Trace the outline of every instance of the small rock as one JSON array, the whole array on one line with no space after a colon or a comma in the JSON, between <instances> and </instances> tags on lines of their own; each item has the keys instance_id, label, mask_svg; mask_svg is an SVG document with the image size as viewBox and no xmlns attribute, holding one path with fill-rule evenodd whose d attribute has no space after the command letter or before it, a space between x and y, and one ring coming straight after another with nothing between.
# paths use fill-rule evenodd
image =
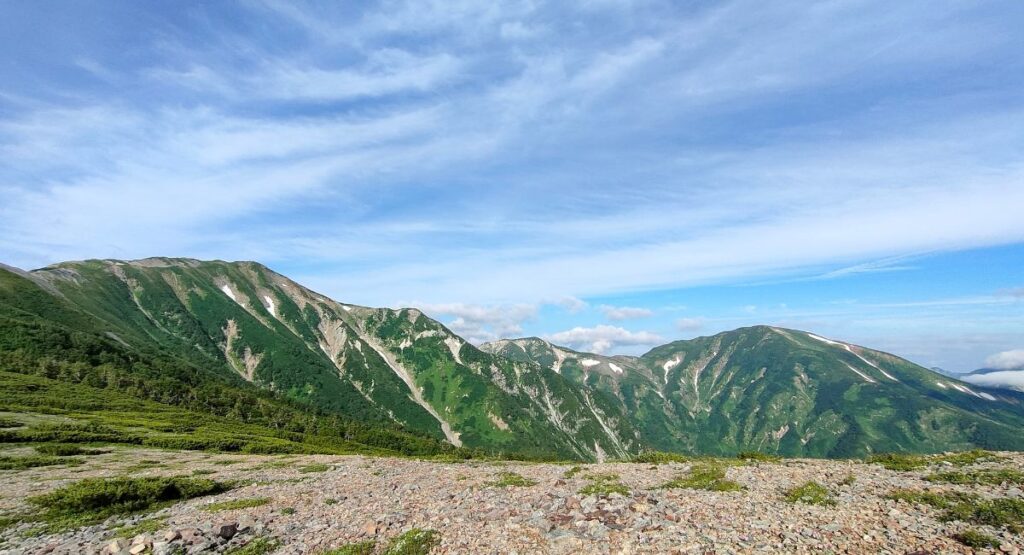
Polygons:
<instances>
[{"instance_id":1,"label":"small rock","mask_svg":"<svg viewBox=\"0 0 1024 555\"><path fill-rule=\"evenodd\" d=\"M369 536L376 535L377 529L377 523L374 521L368 521L363 525L362 530L364 534Z\"/></svg>"},{"instance_id":2,"label":"small rock","mask_svg":"<svg viewBox=\"0 0 1024 555\"><path fill-rule=\"evenodd\" d=\"M102 551L102 553L107 554L116 554L122 551L128 547L125 541L121 539L115 539L106 546Z\"/></svg>"},{"instance_id":3,"label":"small rock","mask_svg":"<svg viewBox=\"0 0 1024 555\"><path fill-rule=\"evenodd\" d=\"M237 533L238 527L237 523L221 523L214 526L214 531L217 536L226 540L229 540Z\"/></svg>"},{"instance_id":4,"label":"small rock","mask_svg":"<svg viewBox=\"0 0 1024 555\"><path fill-rule=\"evenodd\" d=\"M138 555L146 551L150 547L145 543L140 543L132 546L128 552L132 555Z\"/></svg>"},{"instance_id":5,"label":"small rock","mask_svg":"<svg viewBox=\"0 0 1024 555\"><path fill-rule=\"evenodd\" d=\"M182 534L177 530L172 529L168 531L164 534L164 542L169 543L182 538Z\"/></svg>"}]
</instances>

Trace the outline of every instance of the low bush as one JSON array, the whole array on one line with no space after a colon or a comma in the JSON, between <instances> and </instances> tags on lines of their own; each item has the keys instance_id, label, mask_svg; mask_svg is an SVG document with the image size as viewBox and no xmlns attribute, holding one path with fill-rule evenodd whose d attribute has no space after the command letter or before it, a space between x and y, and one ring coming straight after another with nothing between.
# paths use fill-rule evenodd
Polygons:
<instances>
[{"instance_id":1,"label":"low bush","mask_svg":"<svg viewBox=\"0 0 1024 555\"><path fill-rule=\"evenodd\" d=\"M720 466L712 464L701 464L692 466L687 475L677 478L658 487L662 489L693 489L711 491L738 491L744 489L740 484L726 479L726 470Z\"/></svg>"},{"instance_id":2,"label":"low bush","mask_svg":"<svg viewBox=\"0 0 1024 555\"><path fill-rule=\"evenodd\" d=\"M41 520L60 526L77 526L99 522L111 516L128 514L163 506L178 501L223 492L230 488L226 485L212 480L183 477L148 477L144 478L99 478L82 480L40 496L32 497L27 500L44 512L40 516Z\"/></svg>"},{"instance_id":3,"label":"low bush","mask_svg":"<svg viewBox=\"0 0 1024 555\"><path fill-rule=\"evenodd\" d=\"M262 506L271 502L270 498L264 497L256 497L254 498L245 498L209 504L203 507L204 510L212 512L241 509Z\"/></svg>"},{"instance_id":4,"label":"low bush","mask_svg":"<svg viewBox=\"0 0 1024 555\"><path fill-rule=\"evenodd\" d=\"M373 555L377 543L373 540L367 540L362 542L352 543L336 548L325 551L320 555Z\"/></svg>"},{"instance_id":5,"label":"low bush","mask_svg":"<svg viewBox=\"0 0 1024 555\"><path fill-rule=\"evenodd\" d=\"M266 555L274 552L281 546L281 542L275 539L266 537L257 537L242 546L229 548L225 551L225 555Z\"/></svg>"},{"instance_id":6,"label":"low bush","mask_svg":"<svg viewBox=\"0 0 1024 555\"><path fill-rule=\"evenodd\" d=\"M690 462L693 458L681 454L657 451L653 450L645 450L634 456L630 462L638 463L651 464L680 463Z\"/></svg>"},{"instance_id":7,"label":"low bush","mask_svg":"<svg viewBox=\"0 0 1024 555\"><path fill-rule=\"evenodd\" d=\"M994 470L977 470L964 472L958 471L953 471L936 473L926 476L925 479L932 482L958 484L969 484L973 485L982 484L1024 484L1024 473L1011 469L998 469Z\"/></svg>"},{"instance_id":8,"label":"low bush","mask_svg":"<svg viewBox=\"0 0 1024 555\"><path fill-rule=\"evenodd\" d=\"M298 471L302 473L316 473L329 471L332 467L326 464L321 464L312 464L304 466L298 468Z\"/></svg>"},{"instance_id":9,"label":"low bush","mask_svg":"<svg viewBox=\"0 0 1024 555\"><path fill-rule=\"evenodd\" d=\"M954 539L966 546L978 549L985 548L997 548L1000 544L999 540L991 536L975 530L970 529L953 535Z\"/></svg>"},{"instance_id":10,"label":"low bush","mask_svg":"<svg viewBox=\"0 0 1024 555\"><path fill-rule=\"evenodd\" d=\"M0 456L0 470L20 470L39 467L60 465L69 466L77 466L83 464L84 460L78 458L46 456L40 455L36 456L30 456L16 457Z\"/></svg>"},{"instance_id":11,"label":"low bush","mask_svg":"<svg viewBox=\"0 0 1024 555\"><path fill-rule=\"evenodd\" d=\"M808 504L824 506L831 506L836 504L836 502L827 488L819 483L813 481L809 481L786 491L785 498L787 502Z\"/></svg>"},{"instance_id":12,"label":"low bush","mask_svg":"<svg viewBox=\"0 0 1024 555\"><path fill-rule=\"evenodd\" d=\"M607 497L614 493L625 496L629 495L630 491L626 485L619 481L619 475L612 473L603 473L583 476L590 483L577 492L582 495L596 495L600 497Z\"/></svg>"},{"instance_id":13,"label":"low bush","mask_svg":"<svg viewBox=\"0 0 1024 555\"><path fill-rule=\"evenodd\" d=\"M536 485L536 481L528 479L515 472L499 472L496 480L487 484L493 487L528 487Z\"/></svg>"},{"instance_id":14,"label":"low bush","mask_svg":"<svg viewBox=\"0 0 1024 555\"><path fill-rule=\"evenodd\" d=\"M440 536L438 532L434 530L430 530L415 528L391 539L383 555L428 555L430 551L440 543Z\"/></svg>"},{"instance_id":15,"label":"low bush","mask_svg":"<svg viewBox=\"0 0 1024 555\"><path fill-rule=\"evenodd\" d=\"M768 454L756 451L744 451L737 454L737 459L744 461L769 462L777 462L782 460L782 457Z\"/></svg>"}]
</instances>

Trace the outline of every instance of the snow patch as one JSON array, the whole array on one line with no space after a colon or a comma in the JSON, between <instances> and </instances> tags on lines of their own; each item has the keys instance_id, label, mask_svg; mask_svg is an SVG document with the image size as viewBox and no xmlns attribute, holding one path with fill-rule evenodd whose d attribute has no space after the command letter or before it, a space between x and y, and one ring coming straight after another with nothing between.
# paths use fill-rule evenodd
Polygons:
<instances>
[{"instance_id":1,"label":"snow patch","mask_svg":"<svg viewBox=\"0 0 1024 555\"><path fill-rule=\"evenodd\" d=\"M948 386L940 382L936 382L936 385L940 387L940 388L947 389L948 387Z\"/></svg>"},{"instance_id":2,"label":"snow patch","mask_svg":"<svg viewBox=\"0 0 1024 555\"><path fill-rule=\"evenodd\" d=\"M272 315L276 317L276 305L272 299L268 294L263 296L267 304L267 309Z\"/></svg>"},{"instance_id":3,"label":"snow patch","mask_svg":"<svg viewBox=\"0 0 1024 555\"><path fill-rule=\"evenodd\" d=\"M677 365L681 363L682 359L678 354L677 357L667 361L662 365L664 371L667 373L673 368L677 366Z\"/></svg>"},{"instance_id":4,"label":"snow patch","mask_svg":"<svg viewBox=\"0 0 1024 555\"><path fill-rule=\"evenodd\" d=\"M600 364L600 361L592 359L585 359L581 361L581 365L585 367L586 368L592 367L597 365Z\"/></svg>"},{"instance_id":5,"label":"snow patch","mask_svg":"<svg viewBox=\"0 0 1024 555\"><path fill-rule=\"evenodd\" d=\"M877 383L876 380L861 372L852 366L846 363L844 363L849 369L857 374L863 378L866 382L871 383Z\"/></svg>"},{"instance_id":6,"label":"snow patch","mask_svg":"<svg viewBox=\"0 0 1024 555\"><path fill-rule=\"evenodd\" d=\"M230 298L237 303L237 298L230 286L226 284L221 286L221 290Z\"/></svg>"},{"instance_id":7,"label":"snow patch","mask_svg":"<svg viewBox=\"0 0 1024 555\"><path fill-rule=\"evenodd\" d=\"M446 345L449 349L455 361L460 364L463 364L459 354L461 350L462 346L462 342L457 338L452 336L447 336L444 341Z\"/></svg>"},{"instance_id":8,"label":"snow patch","mask_svg":"<svg viewBox=\"0 0 1024 555\"><path fill-rule=\"evenodd\" d=\"M843 347L847 351L852 354L865 363L874 368L890 380L899 382L899 380L881 368L876 364L853 350L849 344L844 343L831 340L825 338L811 333L807 333L808 336L816 340L824 342L831 345L835 345Z\"/></svg>"},{"instance_id":9,"label":"snow patch","mask_svg":"<svg viewBox=\"0 0 1024 555\"><path fill-rule=\"evenodd\" d=\"M610 366L611 370L619 374L623 374L624 372L622 368L617 365L613 363L609 363L609 368Z\"/></svg>"},{"instance_id":10,"label":"snow patch","mask_svg":"<svg viewBox=\"0 0 1024 555\"><path fill-rule=\"evenodd\" d=\"M350 312L352 309L352 307L347 305L342 305L342 309L347 312Z\"/></svg>"},{"instance_id":11,"label":"snow patch","mask_svg":"<svg viewBox=\"0 0 1024 555\"><path fill-rule=\"evenodd\" d=\"M987 400L992 401L996 401L997 399L993 396L987 393L983 392L977 395Z\"/></svg>"}]
</instances>

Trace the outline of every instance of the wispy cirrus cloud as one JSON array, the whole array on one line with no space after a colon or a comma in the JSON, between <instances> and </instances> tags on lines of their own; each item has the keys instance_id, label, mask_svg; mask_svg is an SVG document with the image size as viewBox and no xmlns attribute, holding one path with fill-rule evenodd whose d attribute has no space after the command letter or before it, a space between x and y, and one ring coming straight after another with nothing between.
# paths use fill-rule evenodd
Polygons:
<instances>
[{"instance_id":1,"label":"wispy cirrus cloud","mask_svg":"<svg viewBox=\"0 0 1024 555\"><path fill-rule=\"evenodd\" d=\"M926 256L1023 243L1024 164L1015 145L1024 144L1024 63L1016 41L1024 7L1008 0L980 6L834 2L809 9L804 3L737 0L700 6L675 3L419 2L324 4L264 0L235 5L206 5L189 10L109 5L90 11L70 4L59 19L30 4L6 9L7 24L40 30L18 41L1 38L0 106L0 259L29 268L64 259L178 254L204 258L257 258L350 302L391 306L398 299L499 307L552 305L557 298L573 317L638 317L639 313L589 311L587 301L613 295L753 281L814 280L833 282L912 274ZM447 322L480 339L525 331L542 317L516 312L504 321L448 306ZM694 331L697 321L678 325L655 305L593 300L655 313L646 321L664 334ZM725 321L701 307L708 329ZM572 328L559 321L534 330Z\"/></svg>"}]
</instances>

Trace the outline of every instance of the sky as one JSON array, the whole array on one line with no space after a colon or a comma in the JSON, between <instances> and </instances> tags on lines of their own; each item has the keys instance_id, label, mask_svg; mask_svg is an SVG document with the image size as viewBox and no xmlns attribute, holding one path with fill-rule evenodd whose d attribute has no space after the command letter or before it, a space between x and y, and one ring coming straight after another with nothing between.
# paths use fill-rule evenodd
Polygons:
<instances>
[{"instance_id":1,"label":"sky","mask_svg":"<svg viewBox=\"0 0 1024 555\"><path fill-rule=\"evenodd\" d=\"M638 354L660 343L756 324L785 325L892 352L922 364L957 371L1024 364L1024 29L1024 3L1017 1L592 1L583 3L531 1L241 2L1 1L0 10L0 261L27 269L75 259L165 256L258 261L340 301L373 306L417 306L474 342L531 334L592 352Z\"/></svg>"}]
</instances>

